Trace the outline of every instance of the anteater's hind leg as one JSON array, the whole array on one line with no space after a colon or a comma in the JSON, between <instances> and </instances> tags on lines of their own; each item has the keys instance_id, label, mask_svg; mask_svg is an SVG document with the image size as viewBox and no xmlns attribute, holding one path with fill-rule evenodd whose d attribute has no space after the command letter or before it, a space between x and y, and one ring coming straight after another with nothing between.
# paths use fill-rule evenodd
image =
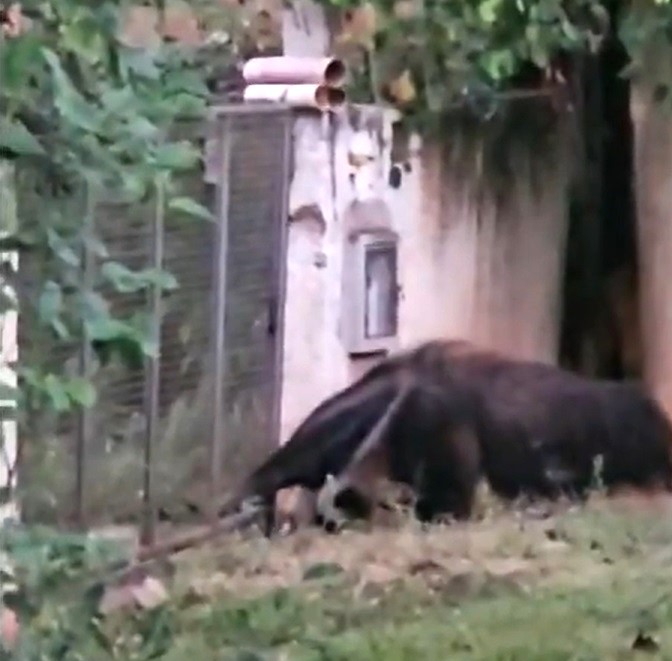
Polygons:
<instances>
[{"instance_id":1,"label":"anteater's hind leg","mask_svg":"<svg viewBox=\"0 0 672 661\"><path fill-rule=\"evenodd\" d=\"M415 512L417 518L423 522L428 522L442 515L449 515L458 520L468 519L472 513L477 487L480 476L480 449L474 432L466 426L453 430L437 431L424 459L418 466L415 488L417 493Z\"/></svg>"}]
</instances>

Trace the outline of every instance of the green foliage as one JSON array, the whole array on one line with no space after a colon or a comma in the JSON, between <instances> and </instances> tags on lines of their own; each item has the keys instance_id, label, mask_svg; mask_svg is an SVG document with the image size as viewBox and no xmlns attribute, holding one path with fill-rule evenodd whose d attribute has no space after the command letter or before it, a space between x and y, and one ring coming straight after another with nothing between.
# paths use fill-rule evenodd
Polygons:
<instances>
[{"instance_id":1,"label":"green foliage","mask_svg":"<svg viewBox=\"0 0 672 661\"><path fill-rule=\"evenodd\" d=\"M21 632L17 649L3 657L28 661L43 659L71 661L86 659L150 659L162 655L171 644L171 612L161 607L124 615L121 621L111 617L103 618L99 612L100 601L111 566L128 560L127 554L118 546L109 541L97 540L83 535L57 533L41 528L10 528L2 531L0 545L3 554L0 565L0 586L3 596L3 605L14 610L21 624Z\"/></svg>"},{"instance_id":2,"label":"green foliage","mask_svg":"<svg viewBox=\"0 0 672 661\"><path fill-rule=\"evenodd\" d=\"M0 38L0 158L13 163L20 198L38 200L33 206L19 203L17 230L3 237L4 249L17 249L39 265L33 285L41 289L33 301L21 301L23 316L33 322L54 346L86 341L104 355L124 350L136 363L157 350L151 322L142 317L118 318L101 291L138 294L155 287L171 291L179 285L170 274L152 269L133 270L111 259L95 228L95 211L101 200L118 199L129 203L144 202L177 210L187 219L210 219L209 211L177 190L174 176L197 166L202 155L191 141L170 139L176 122L204 117L208 93L196 54L170 42L151 48L134 48L120 41L120 20L126 3L121 0L86 3L75 0L26 0L21 7L32 23L20 35ZM36 353L24 352L19 370L21 403L25 410L46 405L63 412L74 406L91 406L97 398L92 385L81 377L66 377ZM87 263L94 259L102 263L94 280L83 278Z\"/></svg>"},{"instance_id":3,"label":"green foliage","mask_svg":"<svg viewBox=\"0 0 672 661\"><path fill-rule=\"evenodd\" d=\"M367 4L375 8L376 18L372 33L358 39L370 54L367 59L369 84L362 100L373 101L385 96L422 124L430 117L453 107L465 105L480 114L493 112L491 106L497 99L506 99L513 88L537 88L547 76L552 78L562 56L582 52L596 52L610 27L609 3L603 0L465 0L461 2L448 2L440 0L371 0ZM642 3L625 3L619 15L621 34L634 59L654 33L669 32L672 25L672 6L668 0L653 0ZM350 9L363 6L361 0L320 0L323 4ZM404 76L404 99L394 88L394 84ZM359 80L355 86L361 92L366 89Z\"/></svg>"}]
</instances>

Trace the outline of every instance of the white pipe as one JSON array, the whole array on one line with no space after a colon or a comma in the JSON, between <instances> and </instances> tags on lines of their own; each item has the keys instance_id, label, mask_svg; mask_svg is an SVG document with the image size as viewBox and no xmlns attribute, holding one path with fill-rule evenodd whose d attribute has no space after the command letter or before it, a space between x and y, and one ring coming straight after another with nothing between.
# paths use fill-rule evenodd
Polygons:
<instances>
[{"instance_id":1,"label":"white pipe","mask_svg":"<svg viewBox=\"0 0 672 661\"><path fill-rule=\"evenodd\" d=\"M341 107L345 102L345 92L340 89L323 85L307 84L294 85L290 84L259 84L246 87L244 93L245 102L254 101L270 101L281 102L296 107L310 107L322 110L331 110Z\"/></svg>"},{"instance_id":2,"label":"white pipe","mask_svg":"<svg viewBox=\"0 0 672 661\"><path fill-rule=\"evenodd\" d=\"M243 68L243 76L247 84L291 84L295 85L306 84L315 84L341 87L345 81L346 69L344 63L339 59L327 57L304 57L278 56L253 58L247 61Z\"/></svg>"}]
</instances>

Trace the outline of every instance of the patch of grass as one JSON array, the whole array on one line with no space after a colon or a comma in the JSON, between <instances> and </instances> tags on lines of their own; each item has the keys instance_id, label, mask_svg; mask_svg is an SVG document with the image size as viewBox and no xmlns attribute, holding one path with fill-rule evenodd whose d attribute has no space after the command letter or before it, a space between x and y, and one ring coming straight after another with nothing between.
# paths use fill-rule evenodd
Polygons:
<instances>
[{"instance_id":1,"label":"patch of grass","mask_svg":"<svg viewBox=\"0 0 672 661\"><path fill-rule=\"evenodd\" d=\"M474 523L426 527L402 519L397 527L351 530L332 537L313 530L270 541L249 533L219 539L216 543L178 555L170 585L171 599L156 609L132 613L119 611L101 621L98 637L82 629L68 659L124 659L268 661L385 661L454 660L492 661L672 659L672 503L665 501L597 499L584 508L558 511L545 518L514 510L499 510ZM101 647L101 636L109 643Z\"/></svg>"},{"instance_id":2,"label":"patch of grass","mask_svg":"<svg viewBox=\"0 0 672 661\"><path fill-rule=\"evenodd\" d=\"M642 658L672 658L672 520L655 509L607 507L602 503L543 521L529 521L509 513L485 522L420 531L417 527L328 537L310 532L270 544L251 539L231 542L217 552L200 550L182 559L182 590L195 579L194 564L211 590L201 594L201 602L181 612L172 650L165 658L280 659L303 661L395 661L435 659L499 661L614 660Z\"/></svg>"},{"instance_id":3,"label":"patch of grass","mask_svg":"<svg viewBox=\"0 0 672 661\"><path fill-rule=\"evenodd\" d=\"M609 659L634 658L633 642L641 631L663 650L672 650L672 579L653 577L647 581L608 580L589 588L570 590L547 588L522 593L499 583L482 582L480 587L460 596L438 593L430 595L405 587L397 586L382 598L368 603L350 598L346 590L318 600L302 591L281 591L250 601L204 608L193 614L188 626L176 639L177 648L195 658L197 651L209 650L209 658L233 658L241 650L256 654L258 658L282 658L319 661L435 659L439 658L485 660Z\"/></svg>"}]
</instances>

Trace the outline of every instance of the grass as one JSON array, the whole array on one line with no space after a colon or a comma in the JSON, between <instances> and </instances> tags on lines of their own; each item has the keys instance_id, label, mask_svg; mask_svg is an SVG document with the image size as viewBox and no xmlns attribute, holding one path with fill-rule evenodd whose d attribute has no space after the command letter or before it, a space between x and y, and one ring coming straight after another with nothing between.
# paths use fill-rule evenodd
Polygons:
<instances>
[{"instance_id":1,"label":"grass","mask_svg":"<svg viewBox=\"0 0 672 661\"><path fill-rule=\"evenodd\" d=\"M565 511L542 521L512 512L497 512L476 523L422 529L410 523L367 531L346 531L335 538L309 531L271 542L252 537L223 540L218 546L187 552L178 558L175 580L171 643L163 659L174 661L186 659L281 659L289 661L407 660L569 660L672 659L672 507L665 501L619 500L597 501L577 511Z\"/></svg>"}]
</instances>

